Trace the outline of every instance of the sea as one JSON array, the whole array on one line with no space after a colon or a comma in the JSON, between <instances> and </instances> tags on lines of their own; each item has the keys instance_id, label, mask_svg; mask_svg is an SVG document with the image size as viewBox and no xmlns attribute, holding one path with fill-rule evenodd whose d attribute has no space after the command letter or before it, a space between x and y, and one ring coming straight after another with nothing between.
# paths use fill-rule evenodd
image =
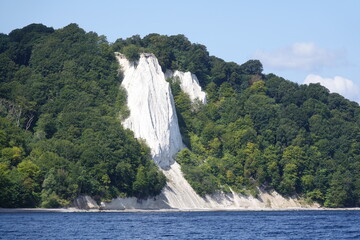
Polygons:
<instances>
[{"instance_id":1,"label":"sea","mask_svg":"<svg viewBox=\"0 0 360 240\"><path fill-rule=\"evenodd\" d=\"M174 239L178 240L187 239L307 239L360 239L360 211L233 211L217 211L213 212L80 212L66 213L52 212L0 213L0 239L132 239Z\"/></svg>"}]
</instances>

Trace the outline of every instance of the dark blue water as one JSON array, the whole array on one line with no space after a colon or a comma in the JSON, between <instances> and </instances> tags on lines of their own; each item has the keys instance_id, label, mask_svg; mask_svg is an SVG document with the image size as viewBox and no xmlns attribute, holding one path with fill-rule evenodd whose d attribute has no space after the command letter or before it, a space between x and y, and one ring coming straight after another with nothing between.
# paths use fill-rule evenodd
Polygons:
<instances>
[{"instance_id":1,"label":"dark blue water","mask_svg":"<svg viewBox=\"0 0 360 240\"><path fill-rule=\"evenodd\" d=\"M0 239L174 239L178 240L185 239L338 239L360 239L360 211L287 211L285 212L179 212L123 213L0 213Z\"/></svg>"}]
</instances>

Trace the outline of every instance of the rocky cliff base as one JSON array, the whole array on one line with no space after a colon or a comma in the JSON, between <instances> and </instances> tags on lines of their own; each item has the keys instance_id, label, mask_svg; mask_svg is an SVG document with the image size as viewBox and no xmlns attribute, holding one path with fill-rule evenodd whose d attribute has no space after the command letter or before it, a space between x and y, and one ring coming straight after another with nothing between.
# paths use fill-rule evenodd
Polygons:
<instances>
[{"instance_id":1,"label":"rocky cliff base","mask_svg":"<svg viewBox=\"0 0 360 240\"><path fill-rule=\"evenodd\" d=\"M154 54L141 53L138 62L129 62L123 54L115 53L124 78L121 84L128 94L127 103L131 115L122 122L123 126L133 131L136 137L144 140L150 147L153 160L163 172L168 180L167 184L160 195L155 197L144 200L133 198L117 198L101 204L102 209L118 210L127 209L170 209L193 210L198 209L203 210L208 209L212 210L225 209L268 208L311 207L296 198L285 198L275 192L269 192L261 191L257 197L241 195L234 193L220 193L203 198L199 196L185 179L178 163L174 160L176 153L185 147L182 141L173 97L167 78L173 78L174 81L178 81L182 90L187 93L193 102L197 100L206 105L206 95L199 84L197 77L189 72L172 71L168 70L164 74Z\"/></svg>"},{"instance_id":2,"label":"rocky cliff base","mask_svg":"<svg viewBox=\"0 0 360 240\"><path fill-rule=\"evenodd\" d=\"M167 186L165 187L160 195L153 198L142 200L135 198L117 198L110 202L104 202L100 205L102 209L111 210L133 210L138 209L157 210L161 209L166 210L184 210L188 211L193 210L254 210L288 209L311 208L318 208L321 206L317 203L309 204L300 198L294 197L286 198L274 191L268 192L260 189L257 197L250 196L234 193L220 193L207 196L203 198L196 194L187 181L185 180L178 164L174 163L169 170L165 170L163 171L168 180Z\"/></svg>"}]
</instances>

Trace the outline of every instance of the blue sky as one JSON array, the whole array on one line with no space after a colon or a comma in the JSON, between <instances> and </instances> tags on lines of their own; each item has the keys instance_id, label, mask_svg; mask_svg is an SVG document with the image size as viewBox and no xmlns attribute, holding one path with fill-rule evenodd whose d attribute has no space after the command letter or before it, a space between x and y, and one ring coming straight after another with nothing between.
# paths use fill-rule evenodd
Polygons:
<instances>
[{"instance_id":1,"label":"blue sky","mask_svg":"<svg viewBox=\"0 0 360 240\"><path fill-rule=\"evenodd\" d=\"M178 34L185 34L192 42L204 44L210 53L227 61L233 61L240 64L250 59L260 59L264 66L264 73L272 72L289 80L300 83L320 82L334 92L338 92L352 100L360 102L360 32L358 28L360 24L360 1L356 0L333 1L329 0L313 0L291 1L270 0L254 1L227 0L215 1L207 0L159 1L155 0L119 1L93 1L73 0L51 1L0 0L0 32L8 34L13 29L20 28L32 23L42 23L56 29L61 28L71 23L76 23L87 31L93 31L101 35L105 35L111 43L118 38L125 38L138 34L142 37L150 33L156 33L169 35Z\"/></svg>"}]
</instances>

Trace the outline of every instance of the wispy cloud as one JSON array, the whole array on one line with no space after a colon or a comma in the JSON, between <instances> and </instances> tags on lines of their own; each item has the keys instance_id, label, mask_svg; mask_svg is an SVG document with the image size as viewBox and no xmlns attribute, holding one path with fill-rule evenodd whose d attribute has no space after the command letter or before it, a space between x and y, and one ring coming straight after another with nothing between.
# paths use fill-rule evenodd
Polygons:
<instances>
[{"instance_id":1,"label":"wispy cloud","mask_svg":"<svg viewBox=\"0 0 360 240\"><path fill-rule=\"evenodd\" d=\"M283 70L290 69L300 70L307 71L316 71L321 69L325 67L329 67L336 66L343 62L345 55L343 51L334 51L318 47L314 43L310 42L303 42L299 43L295 43L290 46L278 49L272 52L267 52L259 50L255 53L253 57L260 60L264 65L266 67Z\"/></svg>"},{"instance_id":2,"label":"wispy cloud","mask_svg":"<svg viewBox=\"0 0 360 240\"><path fill-rule=\"evenodd\" d=\"M318 75L313 74L309 74L304 80L304 84L317 83L319 83L324 86L330 90L330 92L335 92L340 94L352 100L359 102L360 100L360 86L359 86L351 80L345 78L340 76L336 76L333 78L324 78Z\"/></svg>"}]
</instances>

